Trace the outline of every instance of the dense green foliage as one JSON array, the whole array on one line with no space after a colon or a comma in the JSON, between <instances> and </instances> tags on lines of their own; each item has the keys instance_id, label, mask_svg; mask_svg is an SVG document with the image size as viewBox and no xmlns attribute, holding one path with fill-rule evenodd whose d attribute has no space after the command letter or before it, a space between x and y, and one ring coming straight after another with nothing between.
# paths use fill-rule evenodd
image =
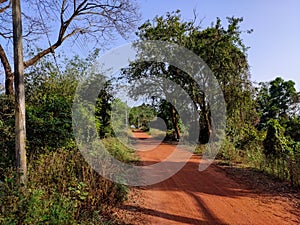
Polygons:
<instances>
[{"instance_id":1,"label":"dense green foliage","mask_svg":"<svg viewBox=\"0 0 300 225\"><path fill-rule=\"evenodd\" d=\"M137 34L140 40L155 40L166 41L180 45L193 52L204 60L216 77L222 89L227 106L228 120L228 129L237 129L237 123L242 130L243 125L249 121L251 123L254 118L253 102L251 97L252 91L251 83L249 79L248 64L246 57L246 48L241 40L239 24L242 20L237 18L228 18L228 28L223 28L219 18L215 24L210 27L203 29L191 22L187 22L181 21L179 12L168 14L164 17L156 17L151 24L149 20L141 26ZM198 88L198 86L189 75L172 65L166 63L142 62L131 63L130 67L122 72L124 76L133 86L133 89L139 90L139 85L136 79L145 78L150 79L153 77L162 77L175 82L187 92L193 101L195 108L199 109L199 126L200 132L199 141L204 144L208 142L211 132L210 106L206 99L207 97L205 91ZM171 108L169 111L173 128L180 137L178 124L180 121L175 109ZM162 101L159 96L156 101ZM151 98L154 96L147 96Z\"/></svg>"},{"instance_id":2,"label":"dense green foliage","mask_svg":"<svg viewBox=\"0 0 300 225\"><path fill-rule=\"evenodd\" d=\"M14 153L13 148L14 150L14 137L15 139L14 130L14 100L10 97L4 95L0 95L0 111L1 109L0 118L0 147L1 151L0 160L0 180L3 176L4 172L4 168L9 167L14 165L15 160Z\"/></svg>"},{"instance_id":3,"label":"dense green foliage","mask_svg":"<svg viewBox=\"0 0 300 225\"><path fill-rule=\"evenodd\" d=\"M112 219L110 213L111 208L126 199L128 190L126 186L114 183L102 177L93 170L85 161L75 144L72 129L72 120L71 109L78 80L82 79L85 70L95 59L96 54L84 60L77 57L70 60L65 60L64 65L59 70L49 58L41 61L26 74L26 86L27 152L29 160L28 167L28 182L26 188L19 188L14 170L14 109L13 100L4 95L0 96L1 113L0 120L1 147L0 166L1 175L0 180L0 224L102 224ZM133 152L113 137L110 126L110 103L113 99L109 93L109 82L106 89L102 90L98 97L95 118L98 130L105 146L117 159L128 163L137 160ZM113 225L119 222L114 220Z\"/></svg>"},{"instance_id":4,"label":"dense green foliage","mask_svg":"<svg viewBox=\"0 0 300 225\"><path fill-rule=\"evenodd\" d=\"M150 123L153 119L156 113L152 106L144 104L141 105L136 107L131 108L129 114L129 121L130 125L134 125L136 128L141 129L145 131L148 131L150 127Z\"/></svg>"},{"instance_id":5,"label":"dense green foliage","mask_svg":"<svg viewBox=\"0 0 300 225\"><path fill-rule=\"evenodd\" d=\"M111 118L111 106L112 96L109 92L108 90L110 86L109 87L109 83L107 83L106 88L100 91L99 97L96 102L96 109L95 113L96 121L96 125L98 128L100 138L108 137L112 135L113 131L111 125L110 116Z\"/></svg>"},{"instance_id":6,"label":"dense green foliage","mask_svg":"<svg viewBox=\"0 0 300 225\"><path fill-rule=\"evenodd\" d=\"M191 22L182 21L179 11L173 13L169 13L165 16L157 17L152 21L148 21L141 26L136 34L141 41L152 40L166 41L180 45L192 51L204 60L216 77L223 92L227 110L227 116L226 139L223 143L219 156L231 163L238 162L243 162L272 174L282 179L290 180L292 184L300 184L299 176L300 172L299 164L299 126L300 122L299 111L299 94L297 95L294 81L285 81L279 77L267 83L261 83L255 88L250 79L247 57L247 49L241 37L242 32L239 26L243 19L231 17L227 19L227 28L223 27L220 18L209 27L203 29ZM136 96L143 87L135 80L142 79L164 78L174 81L187 92L192 99L196 108L199 109L199 126L200 132L199 143L205 145L212 134L211 129L210 106L205 91L201 90L188 75L176 67L163 62L145 62L141 61L132 62L129 67L123 70L123 76L132 86L131 93ZM157 102L157 114L164 119L169 131L175 130L179 137L180 125L180 119L173 105L162 98L159 93L154 97L155 89L151 89L152 93L147 98ZM198 150L204 149L202 145Z\"/></svg>"},{"instance_id":7,"label":"dense green foliage","mask_svg":"<svg viewBox=\"0 0 300 225\"><path fill-rule=\"evenodd\" d=\"M281 124L286 123L289 119L293 117L293 106L296 100L296 94L295 83L292 81L284 81L282 78L278 77L276 79L268 83L260 83L260 88L258 89L257 104L257 109L260 114L260 119L259 128L263 128L270 119L275 118L279 120Z\"/></svg>"},{"instance_id":8,"label":"dense green foliage","mask_svg":"<svg viewBox=\"0 0 300 225\"><path fill-rule=\"evenodd\" d=\"M297 101L297 95L294 81L284 81L282 78L278 77L274 80L267 83L260 83L260 87L257 94L257 109L260 115L260 120L257 126L258 129L266 130L267 134L263 142L263 152L266 157L267 164L272 173L283 179L287 179L296 184L300 184L299 175L300 171L299 156L299 122L300 116L296 110L298 104Z\"/></svg>"}]
</instances>

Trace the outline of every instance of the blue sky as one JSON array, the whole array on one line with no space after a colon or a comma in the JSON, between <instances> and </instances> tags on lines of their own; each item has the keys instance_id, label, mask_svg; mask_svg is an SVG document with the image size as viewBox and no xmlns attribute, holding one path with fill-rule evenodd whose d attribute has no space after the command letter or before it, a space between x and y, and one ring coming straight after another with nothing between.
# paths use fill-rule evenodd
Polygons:
<instances>
[{"instance_id":1,"label":"blue sky","mask_svg":"<svg viewBox=\"0 0 300 225\"><path fill-rule=\"evenodd\" d=\"M241 0L166 0L137 0L140 7L142 17L139 26L148 19L153 19L156 15L160 16L180 8L183 19L189 21L193 19L193 9L195 9L199 20L202 20L201 26L205 28L215 22L217 17L221 18L226 26L226 16L244 17L244 21L241 25L241 30L247 30L252 29L255 31L251 34L243 34L242 37L246 46L251 47L248 51L248 59L251 69L251 80L256 82L265 81L269 81L278 76L282 77L286 80L290 79L295 82L297 91L300 91L300 0L288 0L284 1L274 0L249 0L245 1ZM78 45L85 48L81 49L75 46L75 48L68 48L68 44L64 44L58 51L77 53L83 57L87 55L88 46ZM116 47L127 42L127 41L119 39L110 47ZM4 77L0 77L0 83L4 83Z\"/></svg>"},{"instance_id":2,"label":"blue sky","mask_svg":"<svg viewBox=\"0 0 300 225\"><path fill-rule=\"evenodd\" d=\"M300 91L300 1L296 0L288 0L284 1L274 0L249 0L247 1L239 0L153 0L140 0L141 13L144 21L153 18L157 15L165 15L165 13L180 9L183 20L189 20L193 19L193 9L195 9L199 19L203 19L201 24L204 28L216 21L217 16L225 23L227 16L243 17L244 21L241 25L241 29L246 30L252 29L255 31L251 34L245 34L242 36L245 44L251 48L248 51L248 58L251 69L251 80L259 82L262 81L269 81L278 76L293 80L296 84L297 91Z\"/></svg>"}]
</instances>

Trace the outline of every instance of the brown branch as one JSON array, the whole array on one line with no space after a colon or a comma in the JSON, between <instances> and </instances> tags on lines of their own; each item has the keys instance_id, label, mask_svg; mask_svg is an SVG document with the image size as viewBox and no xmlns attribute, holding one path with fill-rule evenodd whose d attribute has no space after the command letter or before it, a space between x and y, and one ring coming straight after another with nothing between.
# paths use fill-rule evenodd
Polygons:
<instances>
[{"instance_id":1,"label":"brown branch","mask_svg":"<svg viewBox=\"0 0 300 225\"><path fill-rule=\"evenodd\" d=\"M73 31L68 34L64 37L62 38L62 42L66 40L68 38L81 31L81 29L74 29Z\"/></svg>"},{"instance_id":2,"label":"brown branch","mask_svg":"<svg viewBox=\"0 0 300 225\"><path fill-rule=\"evenodd\" d=\"M2 13L3 12L11 6L11 0L9 0L9 1L8 5L2 8L0 8L0 13ZM8 0L0 0L0 4L1 4L7 1Z\"/></svg>"},{"instance_id":3,"label":"brown branch","mask_svg":"<svg viewBox=\"0 0 300 225\"><path fill-rule=\"evenodd\" d=\"M74 14L76 11L79 12L82 10L81 8L83 7L83 10L85 6L83 5L87 3L87 0L84 0L83 2L79 4L79 5L76 9L75 11L74 9ZM75 7L76 7L76 6L75 5Z\"/></svg>"},{"instance_id":4,"label":"brown branch","mask_svg":"<svg viewBox=\"0 0 300 225\"><path fill-rule=\"evenodd\" d=\"M60 17L61 25L64 23L63 14L64 16L65 8L66 0L64 0L61 7Z\"/></svg>"},{"instance_id":5,"label":"brown branch","mask_svg":"<svg viewBox=\"0 0 300 225\"><path fill-rule=\"evenodd\" d=\"M56 43L47 48L40 52L24 63L24 67L26 68L36 63L39 59L48 54L52 52L57 48L68 38L79 32L80 32L81 29L75 29L71 32L69 34L65 35L65 33L67 29L75 17L78 16L78 9L82 7L86 2L86 0L81 3L73 13L69 19L65 21L64 22L63 15L66 9L66 0L64 0L62 4L61 11L61 22L59 34Z\"/></svg>"},{"instance_id":6,"label":"brown branch","mask_svg":"<svg viewBox=\"0 0 300 225\"><path fill-rule=\"evenodd\" d=\"M1 44L0 45L0 59L4 68L6 74L11 73L12 71L11 67L5 52Z\"/></svg>"},{"instance_id":7,"label":"brown branch","mask_svg":"<svg viewBox=\"0 0 300 225\"><path fill-rule=\"evenodd\" d=\"M80 29L74 29L73 31L63 37L58 39L57 42L46 49L38 53L30 59L25 62L24 63L24 68L26 68L30 66L35 64L39 59L50 53L53 53L55 49L56 49L68 38L74 35L79 32L80 32Z\"/></svg>"},{"instance_id":8,"label":"brown branch","mask_svg":"<svg viewBox=\"0 0 300 225\"><path fill-rule=\"evenodd\" d=\"M40 59L44 56L52 52L54 52L55 49L61 45L61 43L56 42L56 43L49 47L50 48L45 49L42 51L38 53L30 59L24 62L24 68L26 68L32 65L33 65Z\"/></svg>"},{"instance_id":9,"label":"brown branch","mask_svg":"<svg viewBox=\"0 0 300 225\"><path fill-rule=\"evenodd\" d=\"M4 68L4 70L6 77L5 84L6 94L9 95L13 95L14 93L13 86L14 78L14 74L12 73L12 69L9 62L5 52L1 44L0 45L0 59L2 64Z\"/></svg>"},{"instance_id":10,"label":"brown branch","mask_svg":"<svg viewBox=\"0 0 300 225\"><path fill-rule=\"evenodd\" d=\"M73 10L75 13L76 9L76 0L73 0Z\"/></svg>"},{"instance_id":11,"label":"brown branch","mask_svg":"<svg viewBox=\"0 0 300 225\"><path fill-rule=\"evenodd\" d=\"M0 32L0 36L1 36L6 39L9 39L13 37L11 32L4 33Z\"/></svg>"}]
</instances>

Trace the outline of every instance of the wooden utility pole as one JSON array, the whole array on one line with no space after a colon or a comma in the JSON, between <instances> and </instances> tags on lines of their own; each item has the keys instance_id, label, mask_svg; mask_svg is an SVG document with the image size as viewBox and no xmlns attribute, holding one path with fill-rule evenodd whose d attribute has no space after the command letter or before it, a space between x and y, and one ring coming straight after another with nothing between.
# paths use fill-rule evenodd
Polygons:
<instances>
[{"instance_id":1,"label":"wooden utility pole","mask_svg":"<svg viewBox=\"0 0 300 225\"><path fill-rule=\"evenodd\" d=\"M12 0L13 34L14 56L14 71L15 79L14 77L15 93L15 135L16 133L15 141L16 161L16 165L18 172L19 176L19 180L21 184L25 184L27 179L26 173L27 173L26 151L25 146L26 135L25 118L25 101L24 78L23 50L22 39L22 24L21 11L20 0Z\"/></svg>"}]
</instances>

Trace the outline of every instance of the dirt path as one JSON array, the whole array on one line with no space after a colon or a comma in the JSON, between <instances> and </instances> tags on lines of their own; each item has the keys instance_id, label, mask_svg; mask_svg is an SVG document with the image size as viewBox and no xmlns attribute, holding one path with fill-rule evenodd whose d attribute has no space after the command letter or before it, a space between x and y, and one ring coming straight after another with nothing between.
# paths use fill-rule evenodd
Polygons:
<instances>
[{"instance_id":1,"label":"dirt path","mask_svg":"<svg viewBox=\"0 0 300 225\"><path fill-rule=\"evenodd\" d=\"M292 208L289 203L281 200L271 198L263 194L258 194L244 187L228 177L224 171L216 165L212 165L205 171L199 173L198 168L200 157L194 155L179 173L160 183L146 187L140 189L141 201L126 205L127 210L138 212L141 218L137 218L135 224L171 224L169 225L181 224L261 224L265 225L270 224L274 225L281 224L300 224L299 214L295 213L296 209ZM172 153L176 145L166 144L162 144L153 150L147 151L138 151L143 165L148 165L162 160ZM151 139L141 140L149 137L144 133L135 133L136 138L142 138L137 141L136 145L142 148L146 145L153 144Z\"/></svg>"}]
</instances>

